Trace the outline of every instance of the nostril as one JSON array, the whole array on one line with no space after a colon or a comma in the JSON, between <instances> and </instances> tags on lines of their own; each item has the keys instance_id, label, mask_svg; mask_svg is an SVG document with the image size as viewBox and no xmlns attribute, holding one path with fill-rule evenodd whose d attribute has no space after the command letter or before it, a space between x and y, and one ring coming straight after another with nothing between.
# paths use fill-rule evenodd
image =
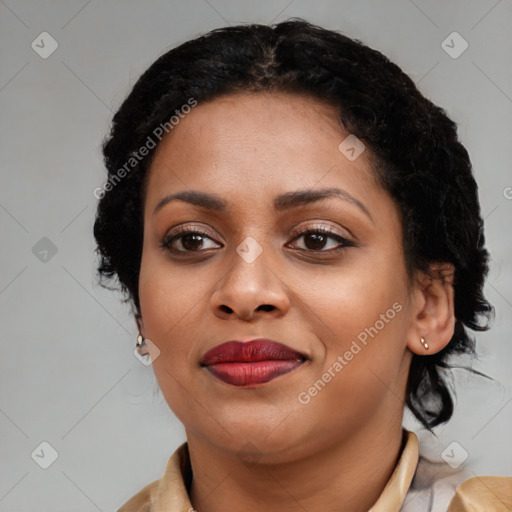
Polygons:
<instances>
[{"instance_id":1,"label":"nostril","mask_svg":"<svg viewBox=\"0 0 512 512\"><path fill-rule=\"evenodd\" d=\"M232 313L233 311L232 309L225 305L221 305L220 308L223 311L227 313Z\"/></svg>"},{"instance_id":2,"label":"nostril","mask_svg":"<svg viewBox=\"0 0 512 512\"><path fill-rule=\"evenodd\" d=\"M258 307L257 309L261 309L265 311L272 311L274 308L274 306L265 304Z\"/></svg>"}]
</instances>

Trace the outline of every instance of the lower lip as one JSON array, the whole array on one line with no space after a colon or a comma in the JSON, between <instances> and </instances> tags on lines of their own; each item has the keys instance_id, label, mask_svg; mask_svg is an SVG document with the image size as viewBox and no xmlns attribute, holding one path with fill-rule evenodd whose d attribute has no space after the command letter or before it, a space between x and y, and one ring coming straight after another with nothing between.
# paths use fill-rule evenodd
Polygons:
<instances>
[{"instance_id":1,"label":"lower lip","mask_svg":"<svg viewBox=\"0 0 512 512\"><path fill-rule=\"evenodd\" d=\"M233 363L221 363L209 365L206 368L217 378L231 385L240 387L247 386L252 386L265 383L290 372L302 365L303 361L297 360L267 360L265 361Z\"/></svg>"}]
</instances>

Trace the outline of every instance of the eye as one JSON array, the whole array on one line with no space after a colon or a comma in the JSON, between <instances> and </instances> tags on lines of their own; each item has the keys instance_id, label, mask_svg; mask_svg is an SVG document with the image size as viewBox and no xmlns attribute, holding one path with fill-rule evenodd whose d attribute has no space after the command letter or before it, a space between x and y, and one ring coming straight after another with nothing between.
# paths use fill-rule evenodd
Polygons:
<instances>
[{"instance_id":1,"label":"eye","mask_svg":"<svg viewBox=\"0 0 512 512\"><path fill-rule=\"evenodd\" d=\"M187 253L201 252L206 249L212 249L219 245L220 245L211 238L209 234L192 227L186 227L175 234L165 237L160 244L162 248L166 249L174 253ZM214 244L210 246L204 240L208 240Z\"/></svg>"},{"instance_id":2,"label":"eye","mask_svg":"<svg viewBox=\"0 0 512 512\"><path fill-rule=\"evenodd\" d=\"M310 252L336 253L341 251L348 247L355 247L354 243L342 236L328 229L321 227L316 228L311 228L300 233L292 240L295 241L303 238L303 247L299 247L299 249Z\"/></svg>"},{"instance_id":3,"label":"eye","mask_svg":"<svg viewBox=\"0 0 512 512\"><path fill-rule=\"evenodd\" d=\"M214 240L209 234L194 227L185 227L179 231L164 238L161 243L161 247L173 253L198 253L203 252L208 249L213 249L223 246ZM303 239L303 247L295 247L301 250L308 252L325 253L336 253L341 251L348 247L353 247L356 245L346 238L330 230L323 227L318 227L305 230L295 235L292 241Z\"/></svg>"}]
</instances>

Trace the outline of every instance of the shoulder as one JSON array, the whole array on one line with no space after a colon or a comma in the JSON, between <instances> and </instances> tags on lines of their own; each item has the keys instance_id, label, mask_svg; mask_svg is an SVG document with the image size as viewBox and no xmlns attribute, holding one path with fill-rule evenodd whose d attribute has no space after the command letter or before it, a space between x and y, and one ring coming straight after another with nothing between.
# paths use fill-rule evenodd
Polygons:
<instances>
[{"instance_id":1,"label":"shoulder","mask_svg":"<svg viewBox=\"0 0 512 512\"><path fill-rule=\"evenodd\" d=\"M492 476L477 476L468 479L458 486L446 512L470 512L476 510L483 510L497 512L509 512L512 508L512 477Z\"/></svg>"},{"instance_id":2,"label":"shoulder","mask_svg":"<svg viewBox=\"0 0 512 512\"><path fill-rule=\"evenodd\" d=\"M160 480L155 480L146 486L133 496L118 509L117 512L150 512L150 497L152 492L156 489L158 485Z\"/></svg>"},{"instance_id":3,"label":"shoulder","mask_svg":"<svg viewBox=\"0 0 512 512\"><path fill-rule=\"evenodd\" d=\"M446 464L420 456L413 480L409 488L400 512L473 512L477 511L494 512L512 512L512 477L496 476L477 476L468 468L464 466L453 468Z\"/></svg>"}]
</instances>

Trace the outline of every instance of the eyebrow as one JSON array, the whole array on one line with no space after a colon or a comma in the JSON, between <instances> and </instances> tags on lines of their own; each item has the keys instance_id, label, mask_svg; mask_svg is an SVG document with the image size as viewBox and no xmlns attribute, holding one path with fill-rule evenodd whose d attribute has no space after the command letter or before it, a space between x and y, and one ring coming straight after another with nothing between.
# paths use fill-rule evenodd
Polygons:
<instances>
[{"instance_id":1,"label":"eyebrow","mask_svg":"<svg viewBox=\"0 0 512 512\"><path fill-rule=\"evenodd\" d=\"M356 206L368 216L372 223L375 223L369 211L361 202L346 191L338 188L324 188L322 189L300 190L288 192L275 197L273 202L274 208L278 211L284 211L304 205L313 203L326 198L337 197L350 203ZM224 212L228 210L228 203L219 197L213 194L193 190L189 191L182 191L163 197L157 204L154 209L153 216L167 204L173 201L179 200L197 206L215 211Z\"/></svg>"}]
</instances>

